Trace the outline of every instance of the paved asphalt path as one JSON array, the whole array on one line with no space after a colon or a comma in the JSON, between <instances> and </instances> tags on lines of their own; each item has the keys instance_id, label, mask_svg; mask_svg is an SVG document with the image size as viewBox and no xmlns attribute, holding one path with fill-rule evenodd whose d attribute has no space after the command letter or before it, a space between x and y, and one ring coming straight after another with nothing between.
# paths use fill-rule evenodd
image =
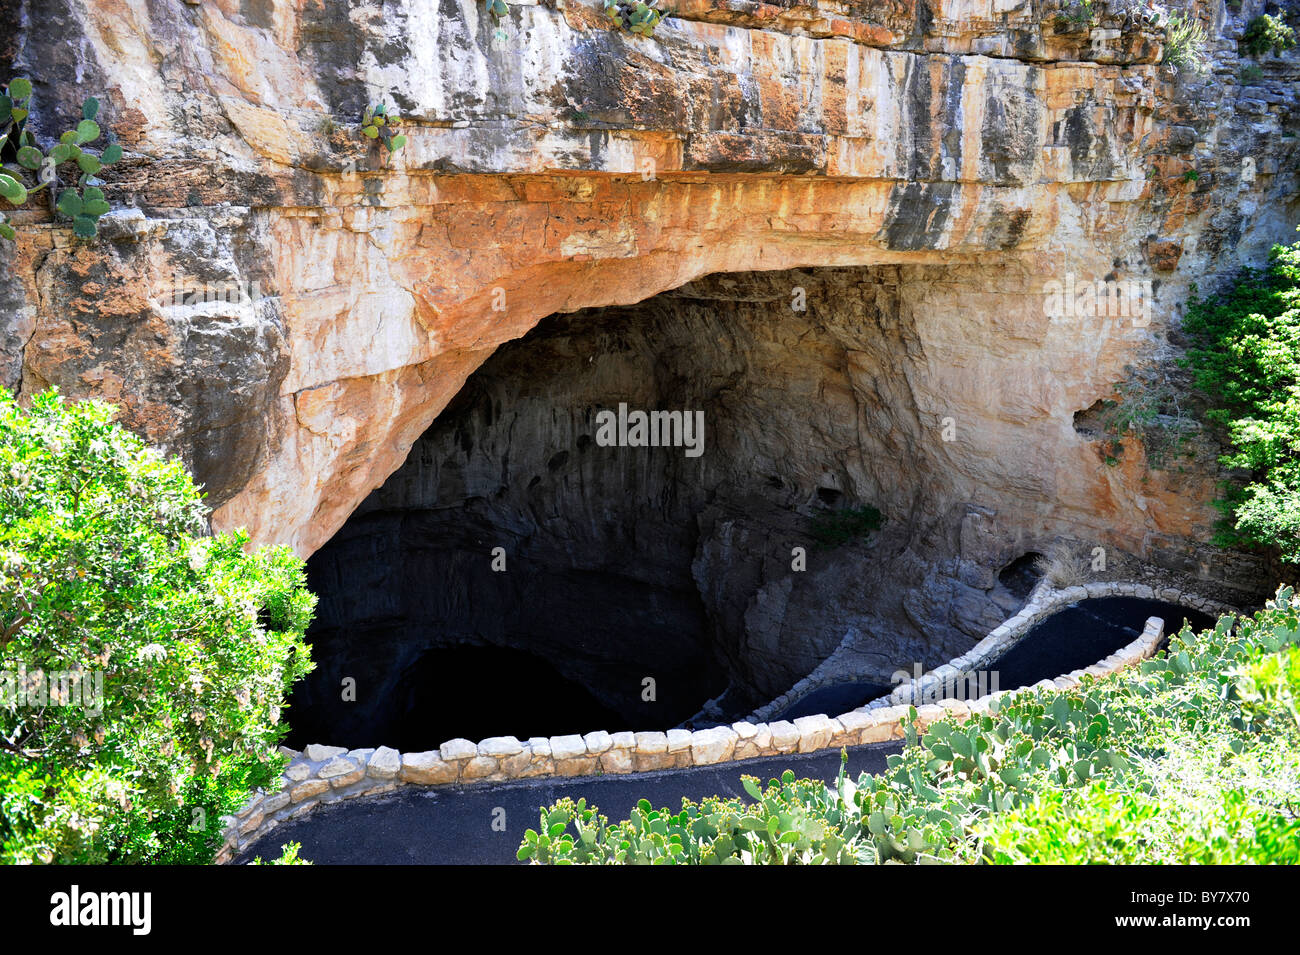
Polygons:
<instances>
[{"instance_id":1,"label":"paved asphalt path","mask_svg":"<svg viewBox=\"0 0 1300 955\"><path fill-rule=\"evenodd\" d=\"M840 750L827 751L649 773L482 784L460 788L403 787L382 796L349 800L318 809L301 819L281 824L244 852L237 861L246 862L259 855L266 861L280 856L280 845L292 841L302 843L301 857L320 865L359 864L516 864L515 854L526 829L539 826L539 808L565 796L584 797L612 821L625 818L639 799L648 798L655 807L679 808L681 797L697 800L709 795L739 796L747 800L739 777L752 774L765 782L789 768L800 777L819 777L832 782L840 767ZM887 755L900 751L901 742L852 747L849 751L849 774L883 771ZM501 817L500 809L505 811L505 831L493 830L493 820Z\"/></svg>"}]
</instances>

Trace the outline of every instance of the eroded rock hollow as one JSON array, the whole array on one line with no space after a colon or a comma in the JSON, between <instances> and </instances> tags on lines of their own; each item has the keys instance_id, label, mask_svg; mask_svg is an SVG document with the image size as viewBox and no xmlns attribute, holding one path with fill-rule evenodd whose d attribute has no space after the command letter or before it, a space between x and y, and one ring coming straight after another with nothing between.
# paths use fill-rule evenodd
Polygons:
<instances>
[{"instance_id":1,"label":"eroded rock hollow","mask_svg":"<svg viewBox=\"0 0 1300 955\"><path fill-rule=\"evenodd\" d=\"M870 635L869 677L961 652L1023 591L1023 571L1060 542L1236 593L1256 593L1270 578L1256 557L1210 547L1219 450L1206 435L1179 467L1159 467L1139 435L1116 454L1102 413L1129 382L1175 383L1182 308L1193 283L1209 290L1293 235L1300 208L1300 61L1294 52L1247 63L1237 45L1263 0L1189 7L1209 36L1203 73L1164 64L1164 22L1122 0L1097 0L1083 21L1061 0L826 4L684 0L649 39L612 29L595 2L512 3L499 31L481 4L314 0L0 0L12 27L0 41L0 75L33 78L31 131L52 142L90 94L124 159L101 173L110 211L88 243L37 194L6 214L18 237L0 247L0 383L24 400L45 387L116 402L123 423L185 460L207 491L214 530L246 527L254 544L287 544L312 561L321 667L291 717L328 743L358 732L366 693L423 727L458 711L419 689L455 683L479 700L494 678L448 679L462 664L506 678L505 654L567 689L529 705L580 725L483 728L518 734L595 729L555 708L560 697L602 715L595 725L664 728L725 690L720 707L738 709L785 689L855 629ZM623 402L636 411L702 410L705 452L600 446L594 416ZM1141 311L1045 307L1049 284L1142 287ZM880 531L825 552L810 537L815 515L871 506L885 515ZM362 109L380 101L403 115L407 146L390 155L360 132ZM352 710L327 708L348 676L358 681ZM655 704L640 698L643 678L657 677ZM502 548L508 570L491 570L491 548Z\"/></svg>"},{"instance_id":2,"label":"eroded rock hollow","mask_svg":"<svg viewBox=\"0 0 1300 955\"><path fill-rule=\"evenodd\" d=\"M929 267L876 267L717 274L633 305L552 316L484 362L412 449L405 462L310 560L311 585L322 598L312 636L320 666L295 699L293 723L304 742L329 728L332 740L428 746L455 736L528 735L676 726L719 695L711 715L739 715L779 694L822 661L852 629L871 636L866 671L885 684L896 670L935 666L961 653L1017 608L1025 593L1017 578L1052 531L1088 526L1092 483L1108 470L1087 440L1028 410L1055 407L1067 366L1017 370L1042 352L1028 334L1004 343L1004 365L962 367L986 351L987 329L966 320L961 303L994 283L978 272ZM662 446L610 446L619 409L625 419L640 412L673 412L703 423L703 433L663 431ZM885 515L881 530L837 540L824 529L838 517L867 507ZM1145 493L1141 507L1199 485L1169 474ZM1072 456L1088 479L1074 484L1052 476L1057 456ZM1186 561L1186 543L1146 556ZM653 426L642 443L660 443Z\"/></svg>"}]
</instances>

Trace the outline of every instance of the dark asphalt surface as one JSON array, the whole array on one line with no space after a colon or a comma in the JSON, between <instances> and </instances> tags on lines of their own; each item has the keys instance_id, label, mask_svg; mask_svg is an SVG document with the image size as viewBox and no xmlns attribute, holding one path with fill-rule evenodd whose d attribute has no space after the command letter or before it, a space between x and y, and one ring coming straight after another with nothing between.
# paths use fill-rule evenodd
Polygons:
<instances>
[{"instance_id":1,"label":"dark asphalt surface","mask_svg":"<svg viewBox=\"0 0 1300 955\"><path fill-rule=\"evenodd\" d=\"M1019 688L1097 663L1140 636L1148 616L1158 616L1165 620L1165 633L1178 633L1185 617L1198 630L1214 627L1215 618L1201 612L1169 603L1129 597L1107 597L1083 600L1053 614L1030 630L1026 636L986 668L998 674L1000 689Z\"/></svg>"},{"instance_id":2,"label":"dark asphalt surface","mask_svg":"<svg viewBox=\"0 0 1300 955\"><path fill-rule=\"evenodd\" d=\"M237 861L246 862L259 855L266 861L278 857L282 843L301 842L301 857L320 865L359 864L518 864L514 857L526 829L539 827L539 808L565 796L585 798L613 821L625 818L639 799L646 798L656 807L679 808L682 797L697 800L709 795L740 796L748 801L740 781L742 775L756 776L765 782L790 768L798 776L833 781L840 767L840 750L827 750L804 755L793 755L677 770L624 775L506 782L454 788L406 787L382 796L349 800L317 810L300 820L284 823L247 849ZM884 770L887 756L900 751L901 742L854 747L848 750L850 775ZM504 808L505 831L494 829L492 820L501 818Z\"/></svg>"}]
</instances>

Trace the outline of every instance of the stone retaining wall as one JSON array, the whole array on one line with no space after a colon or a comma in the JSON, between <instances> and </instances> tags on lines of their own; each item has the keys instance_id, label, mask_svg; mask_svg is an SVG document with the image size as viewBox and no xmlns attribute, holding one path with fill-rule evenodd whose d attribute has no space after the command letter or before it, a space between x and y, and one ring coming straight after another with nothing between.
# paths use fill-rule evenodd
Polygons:
<instances>
[{"instance_id":1,"label":"stone retaining wall","mask_svg":"<svg viewBox=\"0 0 1300 955\"><path fill-rule=\"evenodd\" d=\"M1034 588L1022 609L995 629L963 655L895 688L892 693L869 704L869 708L886 707L932 696L935 687L959 674L977 672L1005 653L1045 618L1080 600L1099 597L1127 596L1182 605L1214 615L1238 612L1229 605L1173 588L1155 589L1145 585L1126 582L1096 582L1056 590L1043 578ZM880 682L878 671L865 672L850 666L854 655L849 652L850 634L823 663L783 695L754 711L747 719L756 722L767 720L785 710L817 689L852 682Z\"/></svg>"},{"instance_id":2,"label":"stone retaining wall","mask_svg":"<svg viewBox=\"0 0 1300 955\"><path fill-rule=\"evenodd\" d=\"M801 717L792 721L740 722L708 729L609 733L530 738L496 737L476 742L455 738L428 752L402 753L387 747L356 749L311 744L301 752L282 748L291 757L278 792L256 794L228 826L215 861L221 865L285 820L297 818L321 806L347 799L381 794L405 785L458 785L540 777L573 777L670 769L882 742L902 738L901 720L912 702L947 671L969 670L995 657L1026 633L1032 624L1065 605L1090 596L1128 595L1179 603L1214 614L1225 605L1175 591L1154 592L1140 584L1101 583L1041 594L963 656L900 687L889 697L832 718L825 715ZM1085 674L1100 676L1120 670L1152 654L1163 636L1163 620L1152 616L1140 637L1101 662L1035 685L1065 689L1076 685ZM961 719L986 710L991 700L1014 689L1007 689L969 701L946 699L918 706L918 718L924 725L949 715Z\"/></svg>"}]
</instances>

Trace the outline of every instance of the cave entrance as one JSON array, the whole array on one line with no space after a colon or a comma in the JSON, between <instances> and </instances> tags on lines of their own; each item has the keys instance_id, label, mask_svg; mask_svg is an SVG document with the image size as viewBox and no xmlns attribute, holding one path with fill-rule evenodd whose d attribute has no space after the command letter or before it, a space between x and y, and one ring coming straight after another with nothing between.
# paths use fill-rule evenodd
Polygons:
<instances>
[{"instance_id":1,"label":"cave entrance","mask_svg":"<svg viewBox=\"0 0 1300 955\"><path fill-rule=\"evenodd\" d=\"M1029 552L1015 559L998 573L998 582L1016 599L1022 601L1028 597L1042 576L1041 564L1045 559L1041 553Z\"/></svg>"},{"instance_id":2,"label":"cave entrance","mask_svg":"<svg viewBox=\"0 0 1300 955\"><path fill-rule=\"evenodd\" d=\"M522 338L497 348L412 448L406 461L308 562L309 584L321 599L308 637L318 666L291 697L289 742L425 749L455 737L536 736L618 729L664 730L705 712L719 722L740 717L783 692L820 663L853 628L877 636L879 679L921 660L932 666L964 650L1001 611L978 590L955 591L949 524L964 513L946 498L939 429L924 422L913 397L919 348L897 269L836 268L713 276L631 306L552 315ZM954 627L954 607L976 622Z\"/></svg>"},{"instance_id":3,"label":"cave entrance","mask_svg":"<svg viewBox=\"0 0 1300 955\"><path fill-rule=\"evenodd\" d=\"M547 735L584 734L599 726L613 733L634 728L625 714L603 704L581 683L568 679L544 657L512 648L489 646L455 646L430 649L403 669L381 707L370 708L365 719L340 725L330 707L305 706L306 716L293 724L300 741L328 739L353 749L382 743L402 751L422 751L447 739L469 737L514 736L525 740L542 726Z\"/></svg>"}]
</instances>

